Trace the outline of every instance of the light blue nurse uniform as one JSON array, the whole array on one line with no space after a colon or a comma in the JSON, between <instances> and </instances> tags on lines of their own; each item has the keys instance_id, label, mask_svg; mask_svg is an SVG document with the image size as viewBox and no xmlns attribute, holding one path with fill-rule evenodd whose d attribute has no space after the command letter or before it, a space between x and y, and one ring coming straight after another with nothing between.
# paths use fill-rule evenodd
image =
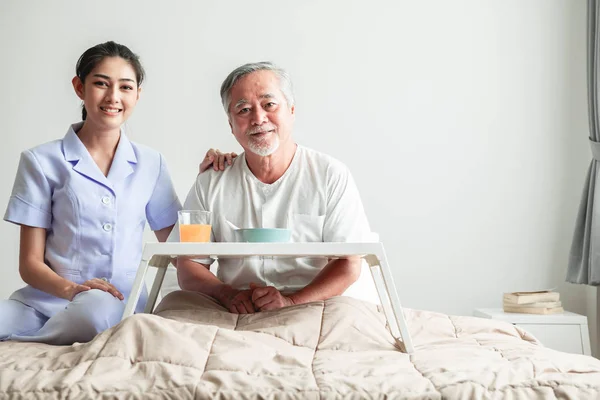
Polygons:
<instances>
[{"instance_id":1,"label":"light blue nurse uniform","mask_svg":"<svg viewBox=\"0 0 600 400\"><path fill-rule=\"evenodd\" d=\"M91 278L105 278L125 296L125 303L131 290L141 256L144 227L147 221L153 231L175 224L181 206L175 191L163 157L159 152L130 141L122 131L108 176L104 176L76 134L83 124L83 122L71 126L64 138L41 145L22 153L13 189L4 219L17 224L47 229L45 261L58 275L80 284ZM98 333L118 323L124 309L124 302L105 292L94 289L79 294L70 302L38 290L29 285L11 294L9 300L0 301L0 340L8 339L61 344L89 341ZM137 310L143 310L146 298L145 292Z\"/></svg>"}]
</instances>

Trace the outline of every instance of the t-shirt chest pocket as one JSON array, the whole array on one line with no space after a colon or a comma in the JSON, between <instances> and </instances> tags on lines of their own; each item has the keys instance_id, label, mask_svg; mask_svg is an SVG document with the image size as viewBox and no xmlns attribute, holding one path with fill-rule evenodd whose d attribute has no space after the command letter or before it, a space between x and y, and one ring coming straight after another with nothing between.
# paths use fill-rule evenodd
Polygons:
<instances>
[{"instance_id":1,"label":"t-shirt chest pocket","mask_svg":"<svg viewBox=\"0 0 600 400\"><path fill-rule=\"evenodd\" d=\"M325 217L325 215L315 215L291 213L288 216L288 227L292 232L292 242L323 242L323 228Z\"/></svg>"}]
</instances>

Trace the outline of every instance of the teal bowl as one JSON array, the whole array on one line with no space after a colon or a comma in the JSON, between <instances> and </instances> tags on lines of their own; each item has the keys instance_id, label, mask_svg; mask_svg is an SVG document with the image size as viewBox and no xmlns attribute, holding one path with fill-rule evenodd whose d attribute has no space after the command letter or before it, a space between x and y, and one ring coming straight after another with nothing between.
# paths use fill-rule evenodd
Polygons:
<instances>
[{"instance_id":1,"label":"teal bowl","mask_svg":"<svg viewBox=\"0 0 600 400\"><path fill-rule=\"evenodd\" d=\"M239 236L239 240L242 242L278 243L285 242L289 242L291 238L291 229L275 228L252 228L250 229L238 229L237 232Z\"/></svg>"}]
</instances>

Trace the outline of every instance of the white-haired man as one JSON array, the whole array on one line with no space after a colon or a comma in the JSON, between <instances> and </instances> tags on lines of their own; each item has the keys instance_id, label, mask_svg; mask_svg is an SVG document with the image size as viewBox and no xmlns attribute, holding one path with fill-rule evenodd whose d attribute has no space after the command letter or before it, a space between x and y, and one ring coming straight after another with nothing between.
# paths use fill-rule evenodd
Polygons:
<instances>
[{"instance_id":1,"label":"white-haired man","mask_svg":"<svg viewBox=\"0 0 600 400\"><path fill-rule=\"evenodd\" d=\"M237 241L232 225L242 228L291 228L293 242L343 242L368 240L370 231L357 188L347 168L334 158L296 144L292 136L295 117L295 104L290 78L286 72L268 61L243 65L230 73L221 86L221 96L232 133L245 151L223 172L210 170L198 176L185 201L184 209L211 210L213 218L213 240L218 242ZM210 260L203 264L180 258L177 267L178 282L182 289L200 292L213 297L232 313L251 313L324 299L343 294L358 280L361 273L361 259L354 257L344 259L251 257L220 260L216 277L209 269ZM363 277L370 282L371 278L368 272Z\"/></svg>"}]
</instances>

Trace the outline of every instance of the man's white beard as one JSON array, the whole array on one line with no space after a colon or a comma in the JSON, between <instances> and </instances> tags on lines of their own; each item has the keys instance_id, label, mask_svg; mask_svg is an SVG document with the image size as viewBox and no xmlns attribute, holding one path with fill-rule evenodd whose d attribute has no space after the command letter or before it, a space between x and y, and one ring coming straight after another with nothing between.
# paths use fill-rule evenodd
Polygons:
<instances>
[{"instance_id":1,"label":"man's white beard","mask_svg":"<svg viewBox=\"0 0 600 400\"><path fill-rule=\"evenodd\" d=\"M274 153L278 149L280 144L278 136L275 136L274 140L269 146L269 142L260 140L255 140L251 137L248 143L249 150L255 154L259 156L264 157L268 156Z\"/></svg>"}]
</instances>

